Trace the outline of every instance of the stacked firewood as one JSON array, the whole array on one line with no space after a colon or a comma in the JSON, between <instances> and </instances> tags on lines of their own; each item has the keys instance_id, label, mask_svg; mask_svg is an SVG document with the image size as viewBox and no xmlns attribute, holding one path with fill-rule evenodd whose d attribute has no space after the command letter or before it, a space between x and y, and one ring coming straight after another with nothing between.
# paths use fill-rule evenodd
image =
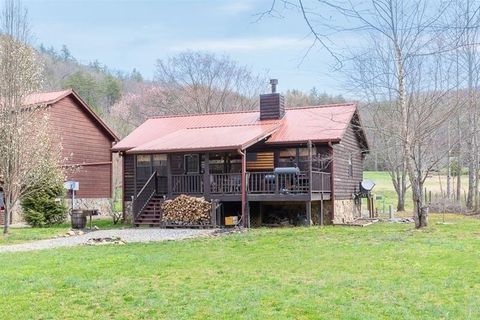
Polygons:
<instances>
[{"instance_id":1,"label":"stacked firewood","mask_svg":"<svg viewBox=\"0 0 480 320\"><path fill-rule=\"evenodd\" d=\"M165 221L170 224L181 225L207 225L211 223L211 210L212 206L210 202L206 201L203 197L199 198L185 195L180 195L174 199L165 201L162 206L164 222Z\"/></svg>"}]
</instances>

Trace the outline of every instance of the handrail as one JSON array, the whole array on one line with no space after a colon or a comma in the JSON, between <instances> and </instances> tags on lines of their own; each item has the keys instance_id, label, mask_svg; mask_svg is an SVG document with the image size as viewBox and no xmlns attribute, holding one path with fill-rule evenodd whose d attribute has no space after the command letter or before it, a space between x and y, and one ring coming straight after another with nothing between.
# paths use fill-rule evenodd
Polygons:
<instances>
[{"instance_id":1,"label":"handrail","mask_svg":"<svg viewBox=\"0 0 480 320\"><path fill-rule=\"evenodd\" d=\"M155 170L152 174L133 201L132 206L133 219L136 220L137 218L143 211L148 204L151 199L157 192L157 173Z\"/></svg>"}]
</instances>

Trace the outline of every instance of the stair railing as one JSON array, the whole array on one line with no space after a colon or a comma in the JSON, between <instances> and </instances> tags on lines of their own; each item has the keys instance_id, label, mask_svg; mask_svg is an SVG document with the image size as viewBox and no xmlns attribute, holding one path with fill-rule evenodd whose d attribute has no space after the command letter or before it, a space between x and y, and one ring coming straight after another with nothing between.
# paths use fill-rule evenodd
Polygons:
<instances>
[{"instance_id":1,"label":"stair railing","mask_svg":"<svg viewBox=\"0 0 480 320\"><path fill-rule=\"evenodd\" d=\"M149 202L152 198L157 192L158 183L157 182L157 172L155 171L150 177L137 195L133 200L132 207L133 221L135 221L143 211Z\"/></svg>"}]
</instances>

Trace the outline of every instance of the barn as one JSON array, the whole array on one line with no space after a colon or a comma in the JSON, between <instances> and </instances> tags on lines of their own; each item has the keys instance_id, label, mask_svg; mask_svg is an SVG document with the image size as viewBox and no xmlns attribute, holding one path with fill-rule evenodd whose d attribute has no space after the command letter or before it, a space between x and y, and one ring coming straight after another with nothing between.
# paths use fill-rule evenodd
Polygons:
<instances>
[{"instance_id":1,"label":"barn","mask_svg":"<svg viewBox=\"0 0 480 320\"><path fill-rule=\"evenodd\" d=\"M112 196L112 156L110 149L118 139L116 135L73 89L60 91L30 94L25 100L25 106L42 106L49 116L51 129L55 133L63 147L62 156L67 159L65 166L77 168L66 179L79 182L79 189L76 194L76 205L79 209L96 208L104 212ZM22 221L20 210L16 210L11 219L13 223Z\"/></svg>"}]
</instances>

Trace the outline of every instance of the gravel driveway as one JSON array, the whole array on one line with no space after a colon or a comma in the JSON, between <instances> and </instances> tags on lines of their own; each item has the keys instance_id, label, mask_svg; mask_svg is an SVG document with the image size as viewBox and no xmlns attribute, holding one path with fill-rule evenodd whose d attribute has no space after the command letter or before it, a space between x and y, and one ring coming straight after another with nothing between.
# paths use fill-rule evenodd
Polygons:
<instances>
[{"instance_id":1,"label":"gravel driveway","mask_svg":"<svg viewBox=\"0 0 480 320\"><path fill-rule=\"evenodd\" d=\"M210 235L216 231L216 229L152 229L128 229L106 230L102 230L90 232L83 235L42 240L12 245L0 246L0 253L5 252L12 252L38 250L62 247L68 247L85 244L90 238L110 238L119 237L124 241L129 242L152 242L170 240L179 240Z\"/></svg>"}]
</instances>

